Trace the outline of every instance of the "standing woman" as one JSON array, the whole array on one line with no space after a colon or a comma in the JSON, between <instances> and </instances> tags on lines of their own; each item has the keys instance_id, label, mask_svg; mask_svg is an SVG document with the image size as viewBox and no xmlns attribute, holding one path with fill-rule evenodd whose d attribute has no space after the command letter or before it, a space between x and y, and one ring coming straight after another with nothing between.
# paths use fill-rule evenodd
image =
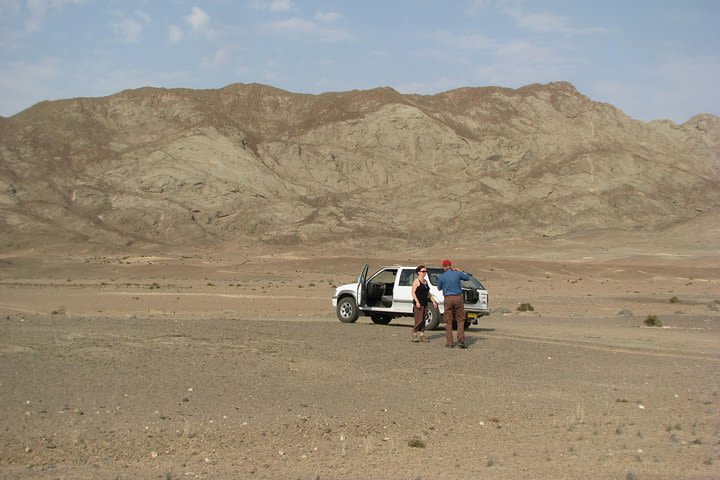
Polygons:
<instances>
[{"instance_id":1,"label":"standing woman","mask_svg":"<svg viewBox=\"0 0 720 480\"><path fill-rule=\"evenodd\" d=\"M425 318L427 310L427 304L430 299L429 286L427 280L427 270L425 266L421 265L416 268L416 272L418 276L414 281L411 288L412 295L414 302L413 308L414 320L414 325L411 340L413 342L426 342L428 341L425 335ZM436 301L432 299L434 305L437 306Z\"/></svg>"}]
</instances>

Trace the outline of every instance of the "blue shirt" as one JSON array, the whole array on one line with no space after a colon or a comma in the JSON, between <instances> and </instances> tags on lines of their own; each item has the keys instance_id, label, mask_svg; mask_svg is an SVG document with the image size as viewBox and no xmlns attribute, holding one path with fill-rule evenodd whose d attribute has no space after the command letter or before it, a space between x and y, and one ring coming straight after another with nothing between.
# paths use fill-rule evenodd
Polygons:
<instances>
[{"instance_id":1,"label":"blue shirt","mask_svg":"<svg viewBox=\"0 0 720 480\"><path fill-rule=\"evenodd\" d=\"M438 279L438 287L442 292L444 296L451 295L462 294L461 280L470 280L470 275L464 272L451 269L448 269L441 274Z\"/></svg>"}]
</instances>

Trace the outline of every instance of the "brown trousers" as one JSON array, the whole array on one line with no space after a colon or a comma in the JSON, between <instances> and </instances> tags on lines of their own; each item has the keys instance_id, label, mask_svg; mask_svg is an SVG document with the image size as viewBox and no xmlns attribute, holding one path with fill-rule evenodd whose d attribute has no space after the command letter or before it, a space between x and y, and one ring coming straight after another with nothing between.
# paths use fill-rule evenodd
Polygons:
<instances>
[{"instance_id":1,"label":"brown trousers","mask_svg":"<svg viewBox=\"0 0 720 480\"><path fill-rule=\"evenodd\" d=\"M413 309L414 318L414 322L413 333L424 332L425 330L425 318L427 310L427 305L424 305L419 308L418 309L417 304L414 304Z\"/></svg>"},{"instance_id":2,"label":"brown trousers","mask_svg":"<svg viewBox=\"0 0 720 480\"><path fill-rule=\"evenodd\" d=\"M458 342L464 342L465 338L464 325L466 316L464 306L464 299L462 295L449 295L444 297L444 313L446 337L447 344L453 344L453 320L455 320L457 324L457 338Z\"/></svg>"}]
</instances>

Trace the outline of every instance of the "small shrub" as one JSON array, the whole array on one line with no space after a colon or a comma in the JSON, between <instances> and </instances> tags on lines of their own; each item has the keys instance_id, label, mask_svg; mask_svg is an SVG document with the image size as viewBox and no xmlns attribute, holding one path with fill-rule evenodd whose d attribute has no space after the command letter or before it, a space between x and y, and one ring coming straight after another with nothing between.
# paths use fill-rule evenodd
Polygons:
<instances>
[{"instance_id":1,"label":"small shrub","mask_svg":"<svg viewBox=\"0 0 720 480\"><path fill-rule=\"evenodd\" d=\"M652 314L649 314L644 321L645 326L653 326L657 327L662 326L662 322L660 321L656 315Z\"/></svg>"},{"instance_id":2,"label":"small shrub","mask_svg":"<svg viewBox=\"0 0 720 480\"><path fill-rule=\"evenodd\" d=\"M413 436L408 442L408 446L410 447L417 448L424 448L426 447L425 443L422 439L417 436Z\"/></svg>"},{"instance_id":3,"label":"small shrub","mask_svg":"<svg viewBox=\"0 0 720 480\"><path fill-rule=\"evenodd\" d=\"M534 307L529 303L522 303L517 307L517 311L523 312L528 311L534 311Z\"/></svg>"},{"instance_id":4,"label":"small shrub","mask_svg":"<svg viewBox=\"0 0 720 480\"><path fill-rule=\"evenodd\" d=\"M679 303L680 301L677 296L673 296L669 299L669 303Z\"/></svg>"}]
</instances>

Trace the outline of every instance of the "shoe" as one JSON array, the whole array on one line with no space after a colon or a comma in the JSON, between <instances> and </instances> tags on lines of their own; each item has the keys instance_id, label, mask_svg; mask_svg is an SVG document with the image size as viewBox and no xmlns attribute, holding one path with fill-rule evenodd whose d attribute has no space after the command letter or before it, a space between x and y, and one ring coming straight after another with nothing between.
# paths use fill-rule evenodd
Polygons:
<instances>
[{"instance_id":1,"label":"shoe","mask_svg":"<svg viewBox=\"0 0 720 480\"><path fill-rule=\"evenodd\" d=\"M424 335L426 334L422 333L419 336L419 341L422 342L429 342L429 339Z\"/></svg>"},{"instance_id":2,"label":"shoe","mask_svg":"<svg viewBox=\"0 0 720 480\"><path fill-rule=\"evenodd\" d=\"M464 349L468 348L467 347L466 343L463 341L459 342L458 343L459 348Z\"/></svg>"},{"instance_id":3,"label":"shoe","mask_svg":"<svg viewBox=\"0 0 720 480\"><path fill-rule=\"evenodd\" d=\"M421 340L419 340L417 335L413 334L411 338L411 342L416 343L420 341Z\"/></svg>"},{"instance_id":4,"label":"shoe","mask_svg":"<svg viewBox=\"0 0 720 480\"><path fill-rule=\"evenodd\" d=\"M453 348L454 346L454 344L446 344L445 347L448 348Z\"/></svg>"}]
</instances>

